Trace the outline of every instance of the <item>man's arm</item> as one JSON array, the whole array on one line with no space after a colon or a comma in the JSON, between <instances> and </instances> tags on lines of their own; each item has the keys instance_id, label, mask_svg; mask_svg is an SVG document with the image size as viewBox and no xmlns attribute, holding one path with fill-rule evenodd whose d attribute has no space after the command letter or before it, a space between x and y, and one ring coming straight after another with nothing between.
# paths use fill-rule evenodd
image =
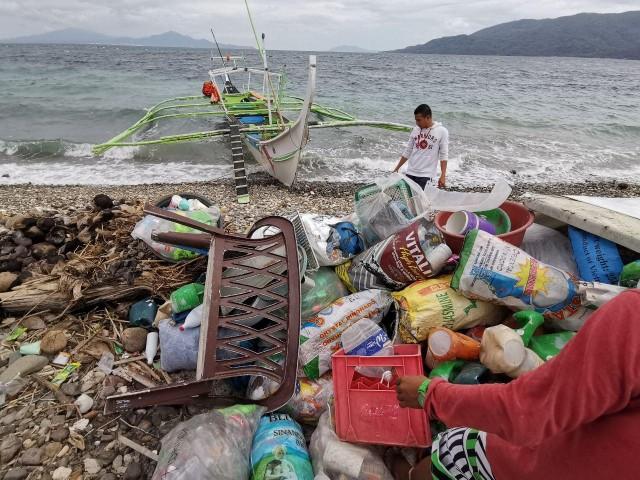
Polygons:
<instances>
[{"instance_id":1,"label":"man's arm","mask_svg":"<svg viewBox=\"0 0 640 480\"><path fill-rule=\"evenodd\" d=\"M415 142L413 136L413 131L406 146L405 150L400 159L393 172L398 172L400 169L407 161L410 157L413 151Z\"/></svg>"},{"instance_id":2,"label":"man's arm","mask_svg":"<svg viewBox=\"0 0 640 480\"><path fill-rule=\"evenodd\" d=\"M424 405L425 410L439 419L449 427L465 426L495 434L514 444L529 447L540 445L545 439L589 423L602 416L624 409L632 399L640 396L640 338L638 316L640 309L640 291L631 290L620 295L593 314L578 333L557 356L540 367L507 384L467 385L450 384L440 379L433 379L429 385ZM398 380L398 396L401 406L419 408L417 391L425 377L405 377Z\"/></svg>"},{"instance_id":3,"label":"man's arm","mask_svg":"<svg viewBox=\"0 0 640 480\"><path fill-rule=\"evenodd\" d=\"M446 188L446 177L448 157L448 147L449 137L448 130L444 129L444 133L439 146L439 157L441 170L441 174L437 185L441 188Z\"/></svg>"},{"instance_id":4,"label":"man's arm","mask_svg":"<svg viewBox=\"0 0 640 480\"><path fill-rule=\"evenodd\" d=\"M407 157L403 156L402 156L393 171L394 173L399 171L399 170L406 162L408 160Z\"/></svg>"}]
</instances>

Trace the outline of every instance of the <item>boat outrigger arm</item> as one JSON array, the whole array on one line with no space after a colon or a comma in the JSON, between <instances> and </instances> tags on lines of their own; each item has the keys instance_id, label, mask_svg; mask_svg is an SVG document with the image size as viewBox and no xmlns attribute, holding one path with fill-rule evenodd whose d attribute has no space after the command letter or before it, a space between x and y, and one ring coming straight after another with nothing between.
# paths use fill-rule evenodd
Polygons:
<instances>
[{"instance_id":1,"label":"boat outrigger arm","mask_svg":"<svg viewBox=\"0 0 640 480\"><path fill-rule=\"evenodd\" d=\"M94 153L100 155L113 148L120 147L140 147L206 140L231 134L228 122L231 117L240 121L240 132L248 151L273 177L289 187L293 183L300 158L309 137L308 129L368 126L396 131L409 131L414 127L390 122L361 120L339 109L320 105L313 102L316 82L316 56L310 56L307 91L304 99L296 97L282 95L284 75L265 70L238 66L234 57L227 57L227 61L232 58L234 63L208 72L219 96L218 102L203 96L179 97L163 101L149 109L146 114L129 128L108 141L93 148ZM135 139L135 136L162 122L184 118L196 119L219 118L227 122L222 128L150 138ZM242 93L235 87L230 78L239 74L248 75L249 80ZM255 76L264 76L261 94L250 89L251 73ZM290 112L299 114L295 121L289 120L285 115ZM310 120L310 113L315 114L316 120Z\"/></svg>"}]
</instances>

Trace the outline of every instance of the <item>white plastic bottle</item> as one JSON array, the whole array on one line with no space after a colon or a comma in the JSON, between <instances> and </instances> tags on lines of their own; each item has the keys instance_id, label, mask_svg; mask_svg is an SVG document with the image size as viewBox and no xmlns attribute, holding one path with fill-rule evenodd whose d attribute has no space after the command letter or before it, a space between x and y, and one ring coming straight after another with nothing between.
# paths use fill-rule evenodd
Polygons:
<instances>
[{"instance_id":1,"label":"white plastic bottle","mask_svg":"<svg viewBox=\"0 0 640 480\"><path fill-rule=\"evenodd\" d=\"M393 346L385 331L376 323L369 319L362 319L343 332L341 336L341 341L346 355L369 356L393 356ZM387 369L383 367L359 367L355 370L363 375L378 378L383 378Z\"/></svg>"}]
</instances>

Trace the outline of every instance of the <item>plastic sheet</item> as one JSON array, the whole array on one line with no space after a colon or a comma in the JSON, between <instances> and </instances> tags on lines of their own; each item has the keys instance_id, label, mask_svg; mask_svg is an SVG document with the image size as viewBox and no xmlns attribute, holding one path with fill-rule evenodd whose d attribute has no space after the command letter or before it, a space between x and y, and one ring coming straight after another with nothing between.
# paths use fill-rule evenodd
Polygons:
<instances>
[{"instance_id":1,"label":"plastic sheet","mask_svg":"<svg viewBox=\"0 0 640 480\"><path fill-rule=\"evenodd\" d=\"M478 212L492 210L500 207L510 196L512 188L506 181L501 179L497 181L490 193L453 192L439 189L429 185L425 189L425 193L430 203L430 207L434 210L439 211L455 212L460 211Z\"/></svg>"},{"instance_id":2,"label":"plastic sheet","mask_svg":"<svg viewBox=\"0 0 640 480\"><path fill-rule=\"evenodd\" d=\"M554 229L534 223L526 231L521 248L527 253L533 257L545 263L576 276L578 276L578 269L573 256L573 251L570 240L566 236Z\"/></svg>"},{"instance_id":3,"label":"plastic sheet","mask_svg":"<svg viewBox=\"0 0 640 480\"><path fill-rule=\"evenodd\" d=\"M251 468L250 457L252 441L260 419L266 409L253 405L238 405L224 409L216 410L196 416L185 422L180 423L163 438L158 464L151 480L193 480L198 479L219 480L249 480Z\"/></svg>"}]
</instances>

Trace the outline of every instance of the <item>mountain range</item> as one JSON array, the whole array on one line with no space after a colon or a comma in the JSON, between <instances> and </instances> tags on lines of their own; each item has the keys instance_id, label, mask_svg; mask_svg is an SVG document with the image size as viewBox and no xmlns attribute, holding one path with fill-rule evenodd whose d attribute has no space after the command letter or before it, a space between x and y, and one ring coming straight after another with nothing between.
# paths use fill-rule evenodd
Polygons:
<instances>
[{"instance_id":1,"label":"mountain range","mask_svg":"<svg viewBox=\"0 0 640 480\"><path fill-rule=\"evenodd\" d=\"M43 44L85 44L118 45L161 47L206 48L214 47L213 43L204 39L197 39L172 31L144 37L117 37L81 29L70 28L58 30L42 34L18 37L10 39L0 40L0 43ZM251 50L253 47L224 44L220 44L221 49L238 49Z\"/></svg>"},{"instance_id":2,"label":"mountain range","mask_svg":"<svg viewBox=\"0 0 640 480\"><path fill-rule=\"evenodd\" d=\"M640 59L640 10L614 14L602 14L584 13L552 19L534 20L525 19L501 24L480 30L470 35L461 35L438 38L421 45L416 45L393 51L403 53L528 56L591 57L629 59Z\"/></svg>"}]
</instances>

